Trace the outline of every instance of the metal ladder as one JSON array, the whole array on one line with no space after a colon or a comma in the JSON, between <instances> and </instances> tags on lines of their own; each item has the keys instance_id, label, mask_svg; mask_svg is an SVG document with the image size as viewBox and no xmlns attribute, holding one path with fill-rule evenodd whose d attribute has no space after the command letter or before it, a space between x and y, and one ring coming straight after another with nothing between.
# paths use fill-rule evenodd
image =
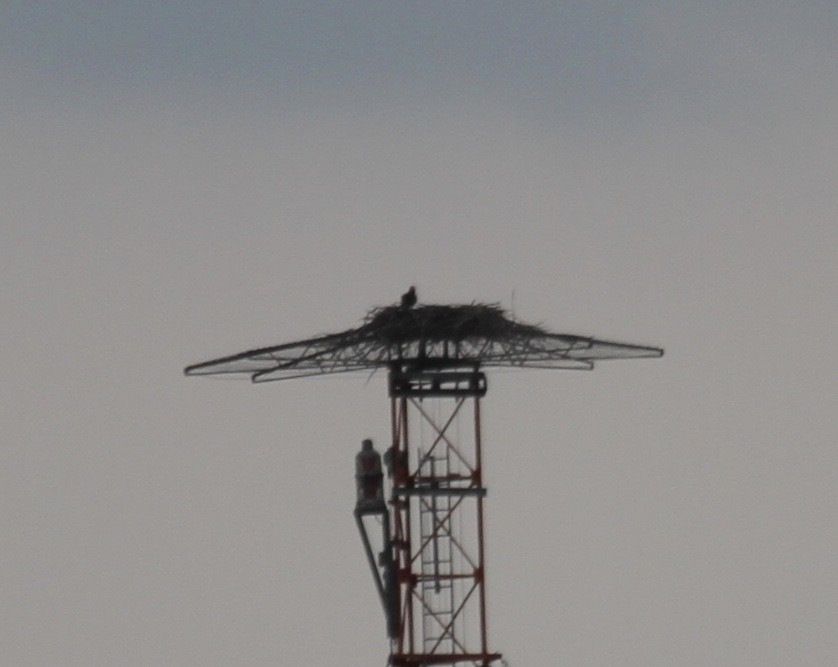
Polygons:
<instances>
[{"instance_id":1,"label":"metal ladder","mask_svg":"<svg viewBox=\"0 0 838 667\"><path fill-rule=\"evenodd\" d=\"M425 545L420 554L422 578L420 585L422 603L423 631L423 644L425 652L449 653L454 651L454 628L450 627L454 614L454 591L452 547L450 536L451 526L451 495L421 495L419 499L420 531L421 544ZM420 473L422 477L439 480L430 482L430 490L446 488L449 484L446 478L450 463L446 447L446 456L421 456Z\"/></svg>"}]
</instances>

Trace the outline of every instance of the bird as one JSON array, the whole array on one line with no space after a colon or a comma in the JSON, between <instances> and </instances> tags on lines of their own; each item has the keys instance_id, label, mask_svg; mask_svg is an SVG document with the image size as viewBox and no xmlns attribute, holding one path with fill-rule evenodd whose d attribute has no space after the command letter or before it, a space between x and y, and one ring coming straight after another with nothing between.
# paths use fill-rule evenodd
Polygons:
<instances>
[{"instance_id":1,"label":"bird","mask_svg":"<svg viewBox=\"0 0 838 667\"><path fill-rule=\"evenodd\" d=\"M408 291L401 296L401 300L400 307L405 309L409 309L416 305L417 301L417 297L415 287L411 286Z\"/></svg>"}]
</instances>

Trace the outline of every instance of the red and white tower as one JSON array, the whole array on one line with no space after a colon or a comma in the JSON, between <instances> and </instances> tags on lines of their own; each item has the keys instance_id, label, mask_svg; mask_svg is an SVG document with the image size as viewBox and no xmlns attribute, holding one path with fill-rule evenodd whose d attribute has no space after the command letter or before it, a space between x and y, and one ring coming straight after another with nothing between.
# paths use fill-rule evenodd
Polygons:
<instances>
[{"instance_id":1,"label":"red and white tower","mask_svg":"<svg viewBox=\"0 0 838 667\"><path fill-rule=\"evenodd\" d=\"M481 401L487 390L486 367L591 369L598 360L662 356L660 348L609 342L581 336L554 333L510 319L495 305L421 305L406 299L399 305L372 310L361 327L339 333L246 352L186 367L186 375L247 374L255 382L382 368L388 373L391 438L382 456L367 439L356 457L357 498L354 514L385 617L390 646L390 667L457 666L488 667L501 661L501 654L491 649L488 637L484 513L487 491L484 483Z\"/></svg>"}]
</instances>

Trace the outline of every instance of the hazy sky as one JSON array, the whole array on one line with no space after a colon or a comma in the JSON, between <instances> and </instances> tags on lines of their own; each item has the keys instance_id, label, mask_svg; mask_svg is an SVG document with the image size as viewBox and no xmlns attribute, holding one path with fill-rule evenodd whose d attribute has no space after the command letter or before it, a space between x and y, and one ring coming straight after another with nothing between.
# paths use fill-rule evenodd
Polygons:
<instances>
[{"instance_id":1,"label":"hazy sky","mask_svg":"<svg viewBox=\"0 0 838 667\"><path fill-rule=\"evenodd\" d=\"M386 443L389 416L384 378L348 377L261 385L183 378L182 366L225 354L356 326L372 306L392 303L412 283L425 303L494 301L549 329L666 347L664 359L603 363L594 371L492 374L485 406L490 641L516 667L568 665L826 665L838 654L838 450L838 168L838 11L834 2L457 2L16 2L0 7L0 295L4 328L0 411L5 437L0 452L0 652L4 664L24 666L384 665L387 653L383 620L352 519L354 454L364 436Z\"/></svg>"}]
</instances>

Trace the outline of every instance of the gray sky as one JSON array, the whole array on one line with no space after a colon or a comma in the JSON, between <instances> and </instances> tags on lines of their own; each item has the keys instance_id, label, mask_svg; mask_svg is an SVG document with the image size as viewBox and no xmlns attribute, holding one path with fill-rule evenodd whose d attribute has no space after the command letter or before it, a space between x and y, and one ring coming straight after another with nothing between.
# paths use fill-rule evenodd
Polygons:
<instances>
[{"instance_id":1,"label":"gray sky","mask_svg":"<svg viewBox=\"0 0 838 667\"><path fill-rule=\"evenodd\" d=\"M666 347L663 360L603 363L594 373L546 372L493 374L485 403L490 637L513 665L823 665L838 653L838 539L835 535L838 413L837 181L838 125L838 16L833 2L699 3L356 3L6 2L0 10L0 140L0 290L4 328L0 411L5 435L0 468L0 653L13 665L383 665L387 652L381 615L352 519L353 457L363 436L386 442L388 411L384 378L339 378L260 385L183 378L184 364L354 326L371 306L391 303L412 283L424 302L497 301L549 329Z\"/></svg>"}]
</instances>

